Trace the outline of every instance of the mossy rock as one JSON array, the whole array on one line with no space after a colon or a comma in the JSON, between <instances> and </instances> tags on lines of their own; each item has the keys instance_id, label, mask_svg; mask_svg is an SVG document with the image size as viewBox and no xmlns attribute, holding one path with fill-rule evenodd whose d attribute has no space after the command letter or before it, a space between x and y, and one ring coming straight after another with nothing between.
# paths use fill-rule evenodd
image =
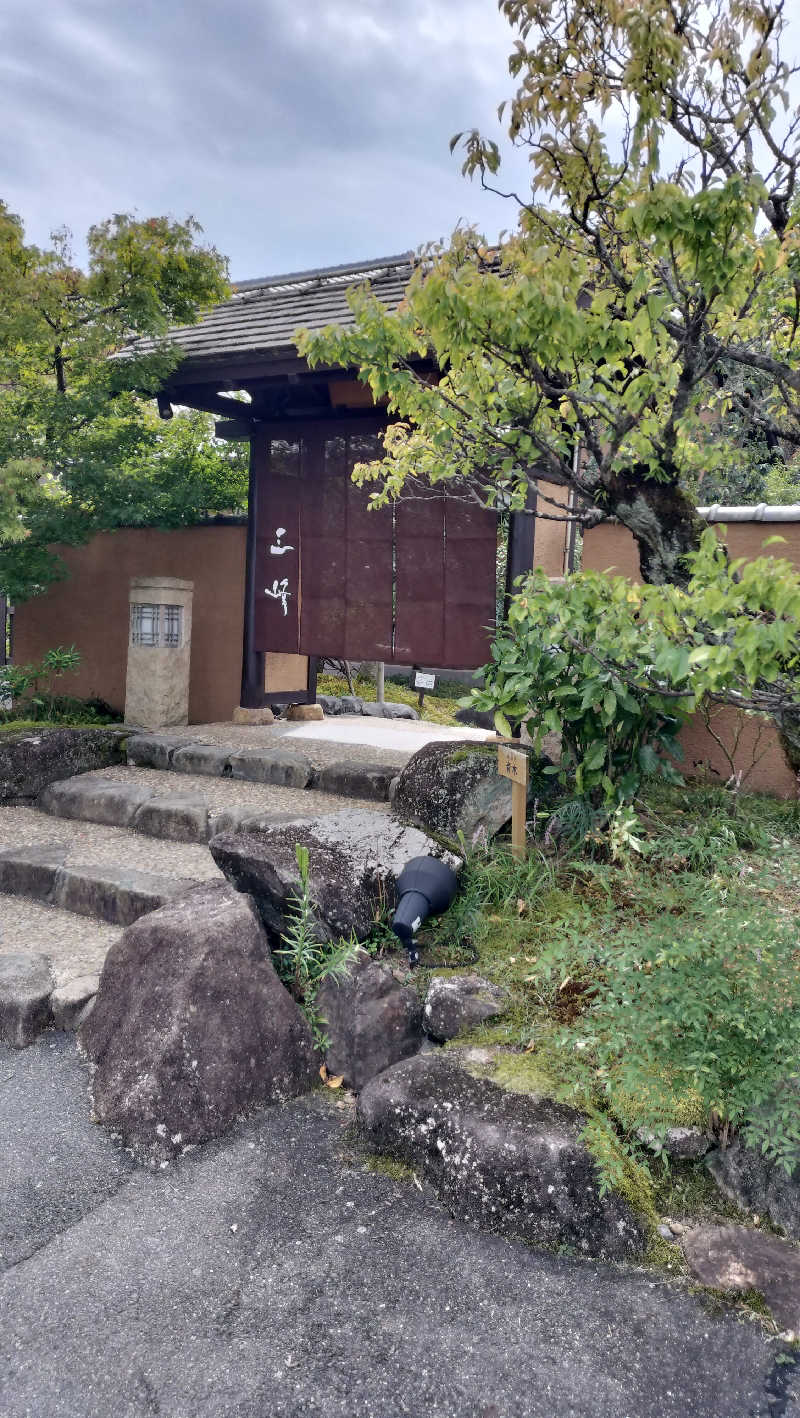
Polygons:
<instances>
[{"instance_id":1,"label":"mossy rock","mask_svg":"<svg viewBox=\"0 0 800 1418\"><path fill-rule=\"evenodd\" d=\"M404 820L438 837L457 843L461 836L469 844L487 841L508 824L511 816L511 785L497 772L497 741L470 741L427 744L412 757L399 776L393 799L394 810ZM551 797L554 791L554 779L543 772L552 761L520 746L520 750L529 753L528 804Z\"/></svg>"},{"instance_id":2,"label":"mossy rock","mask_svg":"<svg viewBox=\"0 0 800 1418\"><path fill-rule=\"evenodd\" d=\"M0 739L0 803L31 802L51 783L85 772L124 762L124 746L128 731L118 728L92 728L48 727L44 724L40 729Z\"/></svg>"}]
</instances>

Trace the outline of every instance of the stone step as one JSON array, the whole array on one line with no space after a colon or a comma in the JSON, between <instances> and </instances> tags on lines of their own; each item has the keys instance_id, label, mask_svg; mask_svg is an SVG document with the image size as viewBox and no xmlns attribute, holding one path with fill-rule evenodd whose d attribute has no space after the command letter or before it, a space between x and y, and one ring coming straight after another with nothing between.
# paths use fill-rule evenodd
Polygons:
<instances>
[{"instance_id":1,"label":"stone step","mask_svg":"<svg viewBox=\"0 0 800 1418\"><path fill-rule=\"evenodd\" d=\"M165 876L121 865L107 864L68 864L69 848L68 844L33 844L0 851L0 892L13 896L20 896L67 911L124 927L143 915L199 884L199 879Z\"/></svg>"},{"instance_id":2,"label":"stone step","mask_svg":"<svg viewBox=\"0 0 800 1418\"><path fill-rule=\"evenodd\" d=\"M206 774L168 774L151 768L121 767L83 774L51 784L40 795L38 807L54 817L114 826L175 842L203 844L219 833L273 825L300 816L324 816L341 809L341 799L331 793L278 786L260 781L226 778L212 780ZM345 768L333 779L347 795L352 781ZM386 812L385 805L357 799L352 806Z\"/></svg>"},{"instance_id":3,"label":"stone step","mask_svg":"<svg viewBox=\"0 0 800 1418\"><path fill-rule=\"evenodd\" d=\"M371 801L389 801L391 782L399 771L398 765L381 760L372 762L354 758L316 765L302 753L276 745L234 748L220 744L188 740L184 737L161 735L133 735L127 742L128 764L182 774L227 778L298 789L307 789Z\"/></svg>"}]
</instances>

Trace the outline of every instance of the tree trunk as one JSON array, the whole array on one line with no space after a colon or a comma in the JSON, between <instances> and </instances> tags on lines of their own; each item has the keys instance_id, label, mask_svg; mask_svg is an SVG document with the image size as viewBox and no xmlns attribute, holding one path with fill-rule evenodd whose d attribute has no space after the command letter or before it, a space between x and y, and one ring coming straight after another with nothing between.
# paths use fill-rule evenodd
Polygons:
<instances>
[{"instance_id":1,"label":"tree trunk","mask_svg":"<svg viewBox=\"0 0 800 1418\"><path fill-rule=\"evenodd\" d=\"M604 479L602 502L603 510L617 518L633 535L639 551L642 578L646 583L658 585L672 583L685 588L688 583L689 571L685 558L687 554L697 549L705 525L687 494L674 482L663 482L647 478L633 468L629 474L616 474Z\"/></svg>"}]
</instances>

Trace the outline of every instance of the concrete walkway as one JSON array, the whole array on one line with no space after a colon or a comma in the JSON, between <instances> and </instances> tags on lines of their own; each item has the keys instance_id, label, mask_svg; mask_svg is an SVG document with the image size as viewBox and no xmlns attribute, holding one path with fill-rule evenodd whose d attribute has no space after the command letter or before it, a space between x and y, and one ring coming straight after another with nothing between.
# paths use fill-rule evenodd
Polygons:
<instances>
[{"instance_id":1,"label":"concrete walkway","mask_svg":"<svg viewBox=\"0 0 800 1418\"><path fill-rule=\"evenodd\" d=\"M342 745L346 745L353 761L378 759L402 766L412 754L429 742L479 741L495 739L495 734L471 727L442 725L427 721L391 720L348 715L325 718L321 721L302 722L276 721L273 725L257 726L222 723L198 724L168 731L170 736L202 742L215 743L232 749L276 746L282 740L297 741L297 745L319 767L332 757L343 758Z\"/></svg>"},{"instance_id":2,"label":"concrete walkway","mask_svg":"<svg viewBox=\"0 0 800 1418\"><path fill-rule=\"evenodd\" d=\"M656 1274L586 1264L466 1229L417 1186L371 1173L348 1134L349 1111L341 1095L326 1092L252 1117L225 1139L156 1174L141 1170L88 1117L87 1074L71 1039L51 1032L22 1054L0 1049L0 1125L4 1164L0 1171L0 1414L8 1418L459 1418L800 1418L795 1360L780 1364L781 1347L753 1323L711 1313L705 1302Z\"/></svg>"},{"instance_id":3,"label":"concrete walkway","mask_svg":"<svg viewBox=\"0 0 800 1418\"><path fill-rule=\"evenodd\" d=\"M366 746L385 751L413 754L427 743L471 740L480 741L497 738L493 733L469 727L441 725L425 721L392 720L355 716L341 717L314 722L278 725L285 739L303 741L303 747L310 741L315 742L325 741L354 746Z\"/></svg>"}]
</instances>

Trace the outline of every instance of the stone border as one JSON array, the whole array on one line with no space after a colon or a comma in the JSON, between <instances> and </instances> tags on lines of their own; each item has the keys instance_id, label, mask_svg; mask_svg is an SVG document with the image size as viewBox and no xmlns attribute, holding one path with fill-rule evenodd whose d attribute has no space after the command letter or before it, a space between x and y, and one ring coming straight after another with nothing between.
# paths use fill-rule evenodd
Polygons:
<instances>
[{"instance_id":1,"label":"stone border","mask_svg":"<svg viewBox=\"0 0 800 1418\"><path fill-rule=\"evenodd\" d=\"M0 851L0 891L11 895L22 896L81 915L93 917L123 927L201 883L192 878L169 878L130 868L109 866L69 866L65 865L68 849L66 845L44 845Z\"/></svg>"},{"instance_id":2,"label":"stone border","mask_svg":"<svg viewBox=\"0 0 800 1418\"><path fill-rule=\"evenodd\" d=\"M323 792L375 801L389 801L391 785L400 770L397 765L388 765L382 761L368 762L341 760L316 768L303 754L279 747L230 749L220 745L161 735L132 735L127 742L127 760L131 765L181 773L206 775Z\"/></svg>"},{"instance_id":3,"label":"stone border","mask_svg":"<svg viewBox=\"0 0 800 1418\"><path fill-rule=\"evenodd\" d=\"M131 731L122 727L110 726L82 729L43 723L41 731L26 731L0 738L0 805L32 803L48 784L76 774L105 768L125 761L125 742Z\"/></svg>"}]
</instances>

